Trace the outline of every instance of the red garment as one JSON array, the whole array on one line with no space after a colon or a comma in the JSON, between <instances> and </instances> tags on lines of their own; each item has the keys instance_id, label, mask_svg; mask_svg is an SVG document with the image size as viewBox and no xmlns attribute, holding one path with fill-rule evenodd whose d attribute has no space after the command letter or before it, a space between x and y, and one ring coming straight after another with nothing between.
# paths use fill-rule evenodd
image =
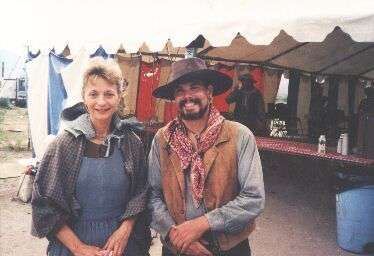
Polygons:
<instances>
[{"instance_id":1,"label":"red garment","mask_svg":"<svg viewBox=\"0 0 374 256\"><path fill-rule=\"evenodd\" d=\"M263 79L264 75L263 70L262 68L256 67L256 68L250 71L250 73L252 77L255 81L255 82L254 86L260 91L263 96L264 94L264 86Z\"/></svg>"},{"instance_id":2,"label":"red garment","mask_svg":"<svg viewBox=\"0 0 374 256\"><path fill-rule=\"evenodd\" d=\"M150 119L155 116L155 100L152 95L153 90L156 89L159 83L161 70L159 62L152 63L148 63L142 62L140 68L140 75L138 91L136 113L136 117L141 121L146 121Z\"/></svg>"},{"instance_id":3,"label":"red garment","mask_svg":"<svg viewBox=\"0 0 374 256\"><path fill-rule=\"evenodd\" d=\"M224 93L213 97L213 103L216 108L222 113L223 112L229 112L229 105L230 104L226 103L226 98L230 92L230 90L229 90ZM219 66L221 67L217 70L220 72L227 75L232 78L233 78L234 74L234 70L232 67L226 66Z\"/></svg>"},{"instance_id":4,"label":"red garment","mask_svg":"<svg viewBox=\"0 0 374 256\"><path fill-rule=\"evenodd\" d=\"M205 167L202 158L202 154L212 147L217 139L223 123L224 118L213 105L210 109L208 120L207 127L201 134L197 140L197 148L196 152L190 139L187 135L186 128L183 122L178 117L169 123L164 131L164 135L171 148L179 157L181 164L181 169L184 171L190 168L190 176L192 187L194 205L198 207L203 197L205 178Z\"/></svg>"}]
</instances>

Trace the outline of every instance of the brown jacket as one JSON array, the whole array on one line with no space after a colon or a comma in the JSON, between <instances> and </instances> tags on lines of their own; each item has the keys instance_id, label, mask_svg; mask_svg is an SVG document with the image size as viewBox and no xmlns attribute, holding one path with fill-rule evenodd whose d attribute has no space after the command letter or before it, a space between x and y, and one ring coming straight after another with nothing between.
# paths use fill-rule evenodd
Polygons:
<instances>
[{"instance_id":1,"label":"brown jacket","mask_svg":"<svg viewBox=\"0 0 374 256\"><path fill-rule=\"evenodd\" d=\"M237 175L237 137L238 128L236 130L238 123L225 120L220 134L214 146L204 153L203 159L206 169L207 176L204 191L204 204L209 212L226 204L238 195L240 187ZM159 154L162 185L165 202L171 216L177 224L183 223L186 219L185 214L186 210L184 194L185 188L184 174L182 170L180 161L176 153L172 150L168 150L167 143L163 135L163 127L156 136L159 142ZM220 233L217 237L221 250L225 251L233 247L248 237L254 228L254 222L250 222L247 226L238 233L232 234Z\"/></svg>"}]
</instances>

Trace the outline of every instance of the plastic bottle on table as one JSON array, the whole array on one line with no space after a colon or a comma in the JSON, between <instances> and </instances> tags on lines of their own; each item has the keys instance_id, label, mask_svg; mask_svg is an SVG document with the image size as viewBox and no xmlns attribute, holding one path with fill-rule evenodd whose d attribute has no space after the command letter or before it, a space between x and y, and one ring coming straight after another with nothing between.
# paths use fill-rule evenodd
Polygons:
<instances>
[{"instance_id":1,"label":"plastic bottle on table","mask_svg":"<svg viewBox=\"0 0 374 256\"><path fill-rule=\"evenodd\" d=\"M342 133L342 155L348 155L349 147L348 149L349 145L348 138L348 133L344 133L343 135Z\"/></svg>"},{"instance_id":2,"label":"plastic bottle on table","mask_svg":"<svg viewBox=\"0 0 374 256\"><path fill-rule=\"evenodd\" d=\"M342 152L342 145L343 135L341 134L338 140L337 147L337 153L341 154Z\"/></svg>"},{"instance_id":3,"label":"plastic bottle on table","mask_svg":"<svg viewBox=\"0 0 374 256\"><path fill-rule=\"evenodd\" d=\"M325 135L320 135L318 143L318 153L322 153L322 154L326 153L326 139Z\"/></svg>"}]
</instances>

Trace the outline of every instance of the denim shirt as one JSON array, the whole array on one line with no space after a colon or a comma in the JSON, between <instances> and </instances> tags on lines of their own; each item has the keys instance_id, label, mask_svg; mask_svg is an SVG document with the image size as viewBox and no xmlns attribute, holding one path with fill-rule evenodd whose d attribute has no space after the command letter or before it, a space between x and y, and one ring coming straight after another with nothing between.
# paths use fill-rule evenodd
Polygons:
<instances>
[{"instance_id":1,"label":"denim shirt","mask_svg":"<svg viewBox=\"0 0 374 256\"><path fill-rule=\"evenodd\" d=\"M263 211L265 202L265 196L263 179L261 162L254 136L250 130L243 125L239 125L237 136L238 136L236 148L237 156L237 174L240 187L238 195L230 202L205 214L208 220L212 232L237 233L251 221L252 221ZM170 214L164 201L160 170L159 153L159 143L155 135L149 156L149 171L148 180L150 188L148 207L151 211L152 215L151 227L160 233L161 237L165 239L171 227L175 223ZM200 216L204 214L200 209L196 209L191 200L186 200L187 216ZM192 193L190 186L186 186L185 193ZM187 194L185 198L189 198Z\"/></svg>"}]
</instances>

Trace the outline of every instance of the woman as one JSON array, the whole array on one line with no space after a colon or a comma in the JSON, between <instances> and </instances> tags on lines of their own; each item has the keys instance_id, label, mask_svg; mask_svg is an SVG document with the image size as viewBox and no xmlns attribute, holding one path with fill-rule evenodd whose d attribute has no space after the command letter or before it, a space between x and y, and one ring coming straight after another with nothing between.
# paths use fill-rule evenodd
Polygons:
<instances>
[{"instance_id":1,"label":"woman","mask_svg":"<svg viewBox=\"0 0 374 256\"><path fill-rule=\"evenodd\" d=\"M63 111L62 118L66 124L64 131L49 146L41 162L35 182L32 200L32 217L33 221L32 234L39 237L48 237L49 243L47 254L51 256L59 256L72 255L80 256L103 255L119 256L148 255L150 236L145 214L146 204L146 171L145 158L141 141L132 131L131 122L120 119L117 113L120 104L122 77L118 65L101 59L94 59L84 75L82 91L83 102Z\"/></svg>"}]
</instances>

